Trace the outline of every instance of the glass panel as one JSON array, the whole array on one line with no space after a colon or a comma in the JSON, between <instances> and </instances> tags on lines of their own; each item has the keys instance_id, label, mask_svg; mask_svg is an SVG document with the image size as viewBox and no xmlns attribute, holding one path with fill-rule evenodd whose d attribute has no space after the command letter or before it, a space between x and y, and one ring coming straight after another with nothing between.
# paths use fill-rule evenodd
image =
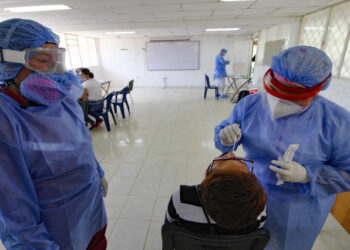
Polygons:
<instances>
[{"instance_id":1,"label":"glass panel","mask_svg":"<svg viewBox=\"0 0 350 250\"><path fill-rule=\"evenodd\" d=\"M72 65L73 68L77 68L81 67L82 63L81 62L79 48L78 46L68 46L69 50L69 55L71 59Z\"/></svg>"},{"instance_id":2,"label":"glass panel","mask_svg":"<svg viewBox=\"0 0 350 250\"><path fill-rule=\"evenodd\" d=\"M88 38L88 45L90 58L91 66L96 66L98 65L98 61L96 45L96 40L93 38Z\"/></svg>"},{"instance_id":3,"label":"glass panel","mask_svg":"<svg viewBox=\"0 0 350 250\"><path fill-rule=\"evenodd\" d=\"M328 14L328 10L326 9L327 10L320 11L310 15L304 16L302 22L300 33L300 37L299 44L302 45L312 46L314 47L321 48L322 40L323 35L327 21Z\"/></svg>"},{"instance_id":4,"label":"glass panel","mask_svg":"<svg viewBox=\"0 0 350 250\"><path fill-rule=\"evenodd\" d=\"M60 39L60 43L59 47L66 48L66 54L65 58L66 68L68 70L72 69L70 61L69 54L67 49L67 45L65 37L65 35L60 33L56 33L59 35Z\"/></svg>"},{"instance_id":5,"label":"glass panel","mask_svg":"<svg viewBox=\"0 0 350 250\"><path fill-rule=\"evenodd\" d=\"M89 47L88 49L88 44L87 40L89 40L85 37L83 37L79 36L79 46L81 58L83 67L87 67L91 66L91 62L89 54L90 54Z\"/></svg>"},{"instance_id":6,"label":"glass panel","mask_svg":"<svg viewBox=\"0 0 350 250\"><path fill-rule=\"evenodd\" d=\"M344 46L348 27L348 23L350 23L350 14L349 16L350 8L350 2L346 2L348 3L338 5L332 10L330 22L327 35L325 46L324 50L331 59L333 63L333 75L337 74L341 56Z\"/></svg>"},{"instance_id":7,"label":"glass panel","mask_svg":"<svg viewBox=\"0 0 350 250\"><path fill-rule=\"evenodd\" d=\"M347 48L347 50L345 56L340 75L341 78L350 78L350 47L348 43Z\"/></svg>"}]
</instances>

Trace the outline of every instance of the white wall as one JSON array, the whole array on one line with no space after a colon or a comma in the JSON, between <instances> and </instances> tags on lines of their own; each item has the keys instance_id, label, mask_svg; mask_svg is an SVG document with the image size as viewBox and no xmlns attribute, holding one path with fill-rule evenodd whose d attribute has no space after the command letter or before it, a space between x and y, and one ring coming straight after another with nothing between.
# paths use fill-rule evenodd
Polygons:
<instances>
[{"instance_id":1,"label":"white wall","mask_svg":"<svg viewBox=\"0 0 350 250\"><path fill-rule=\"evenodd\" d=\"M164 87L164 82L163 78L167 77L166 84L167 87L204 87L204 74L208 74L211 80L214 73L215 57L219 52L221 48L226 48L228 51L226 58L232 62L226 69L228 73L232 75L234 62L238 61L233 58L233 53L235 46L238 42L245 41L250 42L251 37L242 37L236 38L225 36L218 37L209 36L190 37L194 41L200 41L200 70L170 71L146 71L147 67L145 57L145 43L149 40L146 38L106 38L100 39L101 66L104 79L112 80L112 85L117 86L126 86L129 80L135 79L135 85L141 87ZM247 51L247 56L251 52Z\"/></svg>"}]
</instances>

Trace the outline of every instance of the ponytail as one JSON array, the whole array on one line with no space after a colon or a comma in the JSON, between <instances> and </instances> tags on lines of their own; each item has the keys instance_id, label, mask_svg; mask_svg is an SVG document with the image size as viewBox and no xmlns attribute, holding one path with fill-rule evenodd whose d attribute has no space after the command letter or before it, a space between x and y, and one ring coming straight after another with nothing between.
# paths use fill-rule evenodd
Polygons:
<instances>
[{"instance_id":1,"label":"ponytail","mask_svg":"<svg viewBox=\"0 0 350 250\"><path fill-rule=\"evenodd\" d=\"M87 74L90 78L94 78L94 74L87 68L81 68L81 72L85 74L86 76Z\"/></svg>"}]
</instances>

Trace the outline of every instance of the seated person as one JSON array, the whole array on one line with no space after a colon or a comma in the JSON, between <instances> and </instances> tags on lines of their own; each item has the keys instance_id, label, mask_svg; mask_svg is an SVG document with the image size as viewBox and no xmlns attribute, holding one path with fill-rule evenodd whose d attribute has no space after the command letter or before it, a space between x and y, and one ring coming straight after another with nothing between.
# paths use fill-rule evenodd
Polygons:
<instances>
[{"instance_id":1,"label":"seated person","mask_svg":"<svg viewBox=\"0 0 350 250\"><path fill-rule=\"evenodd\" d=\"M103 98L101 89L100 85L98 81L94 79L94 75L89 69L85 68L81 68L80 71L80 77L83 82L82 85L84 87L84 91L81 97L80 96L80 100L86 100L86 98L89 102L88 107L88 114L93 116L95 118L96 122L95 122L87 116L86 117L86 122L90 123L93 126L89 129L97 128L103 121L103 119L99 118L99 116L94 115L94 113L103 111Z\"/></svg>"},{"instance_id":2,"label":"seated person","mask_svg":"<svg viewBox=\"0 0 350 250\"><path fill-rule=\"evenodd\" d=\"M252 161L237 157L231 152L215 159L209 166L206 172L206 176L200 185L191 186L181 185L177 191L173 194L168 205L168 209L166 214L165 223L174 223L192 232L207 234L211 233L222 234L247 234L263 227L266 219L266 196L263 189L257 179L249 170L245 162L250 163L253 169Z\"/></svg>"}]
</instances>

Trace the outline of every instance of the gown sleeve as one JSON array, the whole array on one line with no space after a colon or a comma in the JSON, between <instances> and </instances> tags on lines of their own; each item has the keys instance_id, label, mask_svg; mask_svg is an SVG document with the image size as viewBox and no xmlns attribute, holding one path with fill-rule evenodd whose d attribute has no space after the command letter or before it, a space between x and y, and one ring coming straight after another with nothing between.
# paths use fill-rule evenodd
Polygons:
<instances>
[{"instance_id":1,"label":"gown sleeve","mask_svg":"<svg viewBox=\"0 0 350 250\"><path fill-rule=\"evenodd\" d=\"M225 146L221 144L220 137L220 131L226 127L235 123L239 124L239 126L242 130L242 118L243 100L240 102L238 102L230 115L227 119L222 121L218 126L216 126L214 131L215 135L214 137L215 147L223 153L231 152L232 151L237 149L237 148L240 144L240 142L236 143L232 146Z\"/></svg>"},{"instance_id":2,"label":"gown sleeve","mask_svg":"<svg viewBox=\"0 0 350 250\"><path fill-rule=\"evenodd\" d=\"M21 152L17 146L10 145L1 138L0 139L0 188L1 192L0 199L0 233L3 243L7 249L19 249L23 250L30 249L59 249L59 246L51 240L47 230L40 218L40 209L38 200L32 179L24 158Z\"/></svg>"},{"instance_id":3,"label":"gown sleeve","mask_svg":"<svg viewBox=\"0 0 350 250\"><path fill-rule=\"evenodd\" d=\"M307 194L320 196L331 195L342 192L350 191L350 138L349 134L350 128L350 118L348 121L333 125L329 130L329 142L331 146L331 153L329 162L328 162L323 165L305 165L309 179L309 183L304 184L298 183L298 187L303 193Z\"/></svg>"}]
</instances>

